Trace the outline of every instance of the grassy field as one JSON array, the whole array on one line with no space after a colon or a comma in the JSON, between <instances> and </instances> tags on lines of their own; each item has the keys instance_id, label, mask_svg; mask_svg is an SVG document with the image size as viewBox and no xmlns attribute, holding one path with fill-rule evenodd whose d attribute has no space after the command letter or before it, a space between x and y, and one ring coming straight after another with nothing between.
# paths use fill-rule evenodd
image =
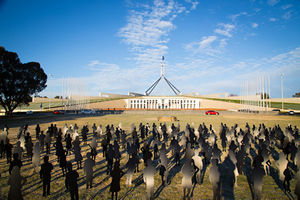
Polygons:
<instances>
[{"instance_id":1,"label":"grassy field","mask_svg":"<svg viewBox=\"0 0 300 200\"><path fill-rule=\"evenodd\" d=\"M113 124L116 128L120 122L130 138L129 132L130 126L133 122L137 127L141 123L158 124L157 119L158 115L119 115L89 116L73 115L69 115L31 116L14 117L10 119L0 118L0 128L7 124L9 128L9 137L12 138L12 144L15 146L17 140L15 139L20 126L28 124L33 141L35 144L35 128L36 124L40 124L42 130L46 130L51 123L56 124L58 128L62 128L64 124L70 125L75 123L81 128L88 123L90 127L90 133L88 139L89 144L92 138L92 127L95 122L97 126L101 124L104 128L107 124ZM247 121L252 128L253 124L257 126L263 122L267 127L272 127L277 123L283 128L289 124L300 127L300 120L299 116L278 115L274 116L262 115L223 115L215 116L177 115L181 128L182 132L186 124L194 122L196 128L200 123L204 123L209 127L210 123L218 133L221 121L229 127L237 123L241 128L245 127ZM106 174L106 162L102 155L102 150L98 143L98 153L94 170L94 175L93 188L86 190L86 185L85 176L82 169L77 170L80 176L78 180L80 199L109 199L111 196L110 190L111 177ZM226 175L228 170L225 162L223 162L227 156L227 152L222 155L222 163L220 164L221 174L221 194L223 199L252 199L252 192L249 186L249 178L251 170L249 166L257 152L257 146L252 145L250 153L245 160L244 175L238 175L238 187L232 188ZM292 193L284 193L281 181L278 178L278 173L274 163L281 151L276 146L270 155L271 167L271 175L263 177L262 199L295 199L296 197L293 191L296 184L294 168L290 164L293 179L291 182L291 187ZM158 171L155 175L155 188L154 190L156 199L180 199L183 195L183 191L181 185L182 175L181 170L184 163L184 156L182 152L181 165L176 167L169 151L168 156L171 161L169 165L169 181L166 186L162 186ZM140 172L134 174L133 179L133 183L130 187L125 185L126 175L126 170L124 166L127 160L125 150L121 148L122 155L121 166L125 173L121 180L121 190L117 197L121 199L146 199L146 187L143 181L143 163L140 163ZM27 182L22 188L22 192L24 199L42 199L42 183L38 173L34 173L31 161L24 157L20 174L27 178ZM55 149L51 146L50 161L54 167L52 175L51 190L51 195L43 199L70 199L69 194L64 185L65 178L63 176L55 155ZM212 185L209 181L208 177L211 164L205 168L205 173L202 184L193 185L191 196L192 199L212 199ZM0 178L0 199L6 199L8 194L9 188L7 182L9 178L8 170L9 166L6 162L6 159L0 159L0 172L2 175ZM88 146L83 145L82 147L83 165L85 158L85 154L90 151ZM77 169L73 154L67 156L67 160L73 163L73 168ZM154 160L153 165L159 170L159 165L158 160ZM42 163L42 158L46 153L41 153L41 165ZM218 140L219 148L221 147L220 140ZM168 121L167 126L172 125Z\"/></svg>"},{"instance_id":2,"label":"grassy field","mask_svg":"<svg viewBox=\"0 0 300 200\"><path fill-rule=\"evenodd\" d=\"M300 110L300 104L298 103L284 103L284 109L289 110ZM224 102L236 103L240 104L240 100L225 99L211 98L205 98L201 97L201 98L209 100L223 101ZM272 108L276 108L281 109L282 107L282 103L280 102L271 102L271 106ZM244 104L248 104L257 105L260 103L256 101L251 101L253 102L247 102L249 103L245 102ZM265 100L265 103L268 104L268 100Z\"/></svg>"}]
</instances>

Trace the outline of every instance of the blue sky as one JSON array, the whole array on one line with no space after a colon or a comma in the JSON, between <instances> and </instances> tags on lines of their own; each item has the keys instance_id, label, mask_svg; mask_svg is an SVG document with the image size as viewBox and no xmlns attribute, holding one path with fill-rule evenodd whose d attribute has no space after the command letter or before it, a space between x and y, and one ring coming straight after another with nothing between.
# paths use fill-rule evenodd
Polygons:
<instances>
[{"instance_id":1,"label":"blue sky","mask_svg":"<svg viewBox=\"0 0 300 200\"><path fill-rule=\"evenodd\" d=\"M240 83L262 76L270 76L271 84L271 98L281 98L281 90L280 73L283 73L284 97L290 97L300 90L300 2L296 0L262 0L224 1L192 0L170 1L159 0L151 1L135 1L131 0L115 1L57 1L53 0L33 1L0 1L0 46L4 46L6 50L16 52L23 63L36 61L40 63L46 74L53 74L52 81L52 96L61 95L62 77L73 77L90 84L91 95L97 96L100 92L126 94L130 92L144 93L160 76L161 54L165 56L165 75L183 94L193 92L204 94L221 93L240 94ZM161 82L151 94L172 94L172 90L167 86L165 82ZM40 94L49 96L49 86Z\"/></svg>"}]
</instances>

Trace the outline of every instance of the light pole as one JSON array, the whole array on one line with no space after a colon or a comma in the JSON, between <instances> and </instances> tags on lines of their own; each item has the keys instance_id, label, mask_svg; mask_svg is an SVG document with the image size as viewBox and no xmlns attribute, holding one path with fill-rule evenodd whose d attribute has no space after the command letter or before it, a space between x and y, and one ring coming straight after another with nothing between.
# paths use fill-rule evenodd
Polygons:
<instances>
[{"instance_id":1,"label":"light pole","mask_svg":"<svg viewBox=\"0 0 300 200\"><path fill-rule=\"evenodd\" d=\"M50 78L50 88L49 101L49 111L51 107L51 88L52 78L53 74L49 74Z\"/></svg>"},{"instance_id":2,"label":"light pole","mask_svg":"<svg viewBox=\"0 0 300 200\"><path fill-rule=\"evenodd\" d=\"M282 111L284 109L283 98L283 75L285 74L282 73L278 75L282 76L281 77L281 83L282 97Z\"/></svg>"}]
</instances>

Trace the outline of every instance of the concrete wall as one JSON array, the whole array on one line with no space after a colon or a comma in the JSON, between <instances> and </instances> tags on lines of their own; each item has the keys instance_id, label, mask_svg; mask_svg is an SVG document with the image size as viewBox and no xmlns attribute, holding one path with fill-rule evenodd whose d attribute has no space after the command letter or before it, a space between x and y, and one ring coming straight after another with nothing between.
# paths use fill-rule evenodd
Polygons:
<instances>
[{"instance_id":1,"label":"concrete wall","mask_svg":"<svg viewBox=\"0 0 300 200\"><path fill-rule=\"evenodd\" d=\"M144 96L146 95L132 92L128 92L128 96L132 97L139 96Z\"/></svg>"},{"instance_id":2,"label":"concrete wall","mask_svg":"<svg viewBox=\"0 0 300 200\"><path fill-rule=\"evenodd\" d=\"M127 104L125 100L126 99L121 99L119 100L107 101L103 102L91 103L90 105L90 109L98 109L115 108L119 108L124 109Z\"/></svg>"},{"instance_id":3,"label":"concrete wall","mask_svg":"<svg viewBox=\"0 0 300 200\"><path fill-rule=\"evenodd\" d=\"M211 100L202 99L201 101L201 105L200 105L202 109L208 109L206 108L217 109L222 109L233 110L248 109L255 110L259 110L262 109L256 106L246 107L246 105L244 106L237 103L231 103L219 101ZM273 109L268 109L271 110ZM267 109L266 107L265 109Z\"/></svg>"},{"instance_id":4,"label":"concrete wall","mask_svg":"<svg viewBox=\"0 0 300 200\"><path fill-rule=\"evenodd\" d=\"M199 95L196 97L200 97L213 98L223 98L220 96L228 97L228 93L218 93L216 94L211 94L203 95Z\"/></svg>"},{"instance_id":5,"label":"concrete wall","mask_svg":"<svg viewBox=\"0 0 300 200\"><path fill-rule=\"evenodd\" d=\"M128 95L115 94L109 93L99 93L99 97L104 98L117 98L124 97L128 97Z\"/></svg>"},{"instance_id":6,"label":"concrete wall","mask_svg":"<svg viewBox=\"0 0 300 200\"><path fill-rule=\"evenodd\" d=\"M37 98L33 97L32 100L32 102L36 103L40 103L49 102L49 98ZM62 100L63 99L59 99L51 98L51 102L61 102ZM64 101L66 101L65 98Z\"/></svg>"},{"instance_id":7,"label":"concrete wall","mask_svg":"<svg viewBox=\"0 0 300 200\"><path fill-rule=\"evenodd\" d=\"M283 98L283 102L286 103L300 103L300 98ZM282 99L281 98L277 98L275 99L271 99L271 102L282 102Z\"/></svg>"},{"instance_id":8,"label":"concrete wall","mask_svg":"<svg viewBox=\"0 0 300 200\"><path fill-rule=\"evenodd\" d=\"M185 94L182 96L198 96L198 92L196 92L192 93Z\"/></svg>"}]
</instances>

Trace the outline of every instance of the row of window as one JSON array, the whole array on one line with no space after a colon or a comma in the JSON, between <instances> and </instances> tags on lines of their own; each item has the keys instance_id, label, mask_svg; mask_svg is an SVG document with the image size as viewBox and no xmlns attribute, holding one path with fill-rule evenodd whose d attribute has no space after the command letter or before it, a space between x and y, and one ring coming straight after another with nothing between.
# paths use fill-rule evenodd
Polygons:
<instances>
[{"instance_id":1,"label":"row of window","mask_svg":"<svg viewBox=\"0 0 300 200\"><path fill-rule=\"evenodd\" d=\"M132 105L134 103L157 103L157 100L131 100ZM171 102L176 104L177 103L196 103L196 101L194 100L171 100Z\"/></svg>"}]
</instances>

